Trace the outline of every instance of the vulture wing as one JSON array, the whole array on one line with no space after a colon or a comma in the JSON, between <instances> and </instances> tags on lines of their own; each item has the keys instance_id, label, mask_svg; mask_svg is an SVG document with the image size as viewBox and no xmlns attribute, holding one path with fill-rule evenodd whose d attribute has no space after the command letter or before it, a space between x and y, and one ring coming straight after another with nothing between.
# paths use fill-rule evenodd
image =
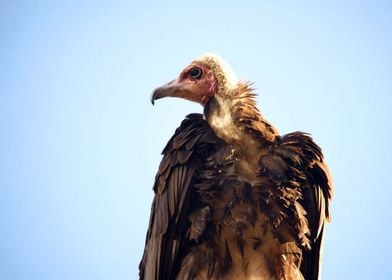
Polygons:
<instances>
[{"instance_id":1,"label":"vulture wing","mask_svg":"<svg viewBox=\"0 0 392 280\"><path fill-rule=\"evenodd\" d=\"M321 269L320 265L321 261L321 252L325 223L330 220L329 207L329 202L332 196L332 184L328 169L326 165L323 161L323 156L320 148L307 134L300 132L295 132L283 136L277 152L291 162L293 174L301 174L294 179L300 183L302 196L300 202L305 211L309 229L308 236L310 243L310 249L303 250L301 269L302 274L306 280L317 280Z\"/></svg>"},{"instance_id":2,"label":"vulture wing","mask_svg":"<svg viewBox=\"0 0 392 280\"><path fill-rule=\"evenodd\" d=\"M163 150L163 157L155 180L154 189L155 195L153 200L149 226L146 238L146 243L143 257L139 266L139 273L140 279L152 280L159 279L174 279L181 265L180 260L187 253L190 243L187 234L189 226L188 214L196 202L193 198L196 194L192 186L195 182L202 162L221 142L215 135L207 123L200 114L192 114L187 116Z\"/></svg>"}]
</instances>

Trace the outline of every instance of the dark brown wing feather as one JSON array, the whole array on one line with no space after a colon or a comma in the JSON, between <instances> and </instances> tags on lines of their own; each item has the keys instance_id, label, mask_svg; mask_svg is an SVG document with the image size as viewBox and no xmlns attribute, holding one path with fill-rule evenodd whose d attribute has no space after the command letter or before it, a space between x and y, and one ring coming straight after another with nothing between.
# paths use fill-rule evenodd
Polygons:
<instances>
[{"instance_id":1,"label":"dark brown wing feather","mask_svg":"<svg viewBox=\"0 0 392 280\"><path fill-rule=\"evenodd\" d=\"M163 157L155 181L154 188L155 196L153 200L144 254L139 266L139 279L153 280L158 279L174 279L181 265L180 261L187 252L190 242L186 236L190 223L188 219L189 210L193 208L194 198L194 191L193 186L202 162L221 142L214 134L205 120L198 114L191 114L185 119L172 137L163 151Z\"/></svg>"},{"instance_id":2,"label":"dark brown wing feather","mask_svg":"<svg viewBox=\"0 0 392 280\"><path fill-rule=\"evenodd\" d=\"M317 279L320 271L320 257L325 223L330 220L329 205L332 195L332 183L327 166L323 161L322 151L307 134L300 132L295 132L285 135L280 138L280 143L275 152L290 162L293 167L298 170L302 178L295 178L301 182L301 190L302 196L300 202L306 213L309 229L308 238L310 242L310 249L303 249L303 258L301 266L301 271L305 279L309 279L313 280Z\"/></svg>"}]
</instances>

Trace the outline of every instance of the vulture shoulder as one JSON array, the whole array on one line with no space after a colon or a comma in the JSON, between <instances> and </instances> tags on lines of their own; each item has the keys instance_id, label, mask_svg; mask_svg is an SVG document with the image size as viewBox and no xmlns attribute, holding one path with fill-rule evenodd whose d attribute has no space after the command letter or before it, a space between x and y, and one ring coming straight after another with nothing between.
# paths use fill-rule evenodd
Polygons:
<instances>
[{"instance_id":1,"label":"vulture shoulder","mask_svg":"<svg viewBox=\"0 0 392 280\"><path fill-rule=\"evenodd\" d=\"M188 251L190 243L186 233L189 227L188 214L196 202L194 198L195 194L193 187L203 160L217 148L223 142L215 136L208 124L200 114L191 114L183 121L162 152L163 157L158 170L153 188L155 195L153 200L144 253L139 266L139 279L174 279L181 265L180 260Z\"/></svg>"},{"instance_id":2,"label":"vulture shoulder","mask_svg":"<svg viewBox=\"0 0 392 280\"><path fill-rule=\"evenodd\" d=\"M274 153L288 162L290 167L288 171L289 183L292 187L300 188L301 195L298 202L304 211L304 215L298 217L301 221L297 225L306 224L306 242L301 242L302 244L307 243L302 253L301 271L305 279L317 279L320 272L322 243L325 223L330 219L329 203L332 197L332 182L327 165L324 163L323 156L321 149L308 134L301 132L295 132L284 135L278 138ZM300 235L299 240L305 240Z\"/></svg>"}]
</instances>

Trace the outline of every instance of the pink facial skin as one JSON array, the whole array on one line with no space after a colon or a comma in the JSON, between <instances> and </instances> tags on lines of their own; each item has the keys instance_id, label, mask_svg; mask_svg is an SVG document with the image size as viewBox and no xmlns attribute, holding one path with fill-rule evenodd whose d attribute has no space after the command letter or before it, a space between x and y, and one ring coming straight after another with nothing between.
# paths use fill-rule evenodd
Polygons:
<instances>
[{"instance_id":1,"label":"pink facial skin","mask_svg":"<svg viewBox=\"0 0 392 280\"><path fill-rule=\"evenodd\" d=\"M204 106L206 105L211 98L216 94L218 87L217 81L211 69L204 65L199 63L192 63L183 70L177 79L172 81L157 88L153 93L151 97L151 101L154 105L155 100L166 97L178 97L182 98L199 103ZM192 75L192 70L198 75Z\"/></svg>"},{"instance_id":2,"label":"pink facial skin","mask_svg":"<svg viewBox=\"0 0 392 280\"><path fill-rule=\"evenodd\" d=\"M199 103L204 106L209 100L217 91L217 82L212 70L206 66L202 64L196 63L192 63L183 70L180 75L178 79L178 83L181 84L186 85L187 92L186 96L181 96L183 97ZM199 79L195 79L190 76L190 72L194 67L198 67L202 70L202 74Z\"/></svg>"}]
</instances>

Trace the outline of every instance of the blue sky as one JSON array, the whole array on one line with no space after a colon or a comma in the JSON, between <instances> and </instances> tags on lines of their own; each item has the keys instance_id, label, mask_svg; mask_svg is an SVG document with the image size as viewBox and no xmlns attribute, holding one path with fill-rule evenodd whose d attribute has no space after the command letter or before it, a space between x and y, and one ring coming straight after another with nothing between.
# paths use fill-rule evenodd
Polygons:
<instances>
[{"instance_id":1,"label":"blue sky","mask_svg":"<svg viewBox=\"0 0 392 280\"><path fill-rule=\"evenodd\" d=\"M170 1L53 1L0 1L0 279L136 279L138 263L142 253L152 197L152 186L162 148L186 114L201 111L201 106L181 100L168 99L151 106L149 96L155 87L174 78L194 58L207 51L218 53L229 61L238 77L254 81L259 96L258 101L263 114L283 133L298 130L310 132L323 150L334 179L335 195L332 205L332 222L327 228L324 252L323 279L387 279L392 273L390 262L392 224L390 214L391 183L389 179L392 153L389 147L392 134L392 6L389 1L201 1L194 2Z\"/></svg>"}]
</instances>

